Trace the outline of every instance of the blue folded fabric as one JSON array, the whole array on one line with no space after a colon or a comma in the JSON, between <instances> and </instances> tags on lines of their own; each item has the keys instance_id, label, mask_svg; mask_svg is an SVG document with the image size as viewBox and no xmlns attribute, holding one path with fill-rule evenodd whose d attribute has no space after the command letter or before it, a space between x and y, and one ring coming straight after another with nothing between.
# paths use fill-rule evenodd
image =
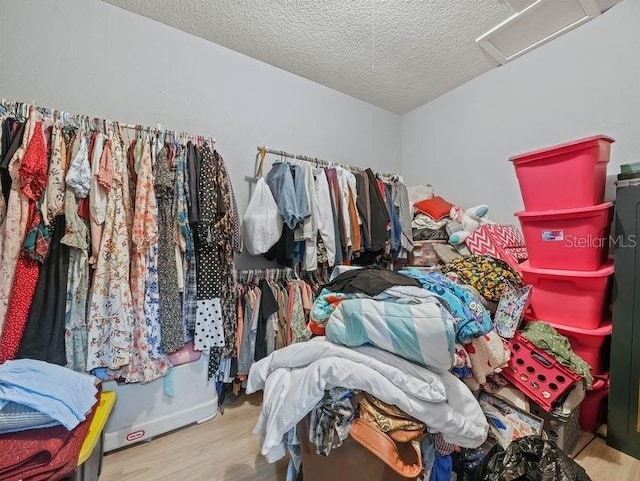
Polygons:
<instances>
[{"instance_id":1,"label":"blue folded fabric","mask_svg":"<svg viewBox=\"0 0 640 481\"><path fill-rule=\"evenodd\" d=\"M21 359L4 362L0 367L0 409L5 408L9 401L31 408L49 416L70 430L86 419L87 415L95 403L97 390L94 384L94 378L84 374L78 373L64 367L42 361L27 359Z\"/></svg>"},{"instance_id":2,"label":"blue folded fabric","mask_svg":"<svg viewBox=\"0 0 640 481\"><path fill-rule=\"evenodd\" d=\"M34 409L14 402L7 402L0 411L0 435L10 433L34 429L46 428L60 425L60 423L49 416Z\"/></svg>"}]
</instances>

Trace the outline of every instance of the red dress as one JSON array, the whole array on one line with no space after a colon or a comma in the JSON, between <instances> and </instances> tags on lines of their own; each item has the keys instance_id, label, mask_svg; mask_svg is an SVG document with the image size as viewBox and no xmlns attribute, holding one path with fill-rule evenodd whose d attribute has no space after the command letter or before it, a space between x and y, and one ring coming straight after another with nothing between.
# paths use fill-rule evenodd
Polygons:
<instances>
[{"instance_id":1,"label":"red dress","mask_svg":"<svg viewBox=\"0 0 640 481\"><path fill-rule=\"evenodd\" d=\"M0 363L10 360L15 358L22 338L39 274L39 262L28 255L23 247L15 272L15 278L8 306L4 329L0 338ZM47 150L41 122L39 120L36 124L33 135L27 147L19 173L22 183L21 192L29 201L29 213L27 225L27 235L37 222L38 214L36 205L44 191L47 179ZM43 254L42 249L47 246L35 246L34 253Z\"/></svg>"}]
</instances>

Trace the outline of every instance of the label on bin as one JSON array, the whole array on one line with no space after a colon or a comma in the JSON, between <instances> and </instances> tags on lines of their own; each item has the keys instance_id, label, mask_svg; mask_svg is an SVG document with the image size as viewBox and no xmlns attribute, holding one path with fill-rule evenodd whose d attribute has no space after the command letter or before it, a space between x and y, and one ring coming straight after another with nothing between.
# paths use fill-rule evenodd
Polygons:
<instances>
[{"instance_id":1,"label":"label on bin","mask_svg":"<svg viewBox=\"0 0 640 481\"><path fill-rule=\"evenodd\" d=\"M542 240L545 241L563 241L564 239L564 231L562 230L545 230L541 231Z\"/></svg>"}]
</instances>

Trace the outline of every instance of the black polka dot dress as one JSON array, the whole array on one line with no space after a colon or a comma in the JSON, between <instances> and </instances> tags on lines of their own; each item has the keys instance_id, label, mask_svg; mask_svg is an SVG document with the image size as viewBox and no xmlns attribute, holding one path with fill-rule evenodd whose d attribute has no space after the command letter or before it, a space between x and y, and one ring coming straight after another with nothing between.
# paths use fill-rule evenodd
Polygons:
<instances>
[{"instance_id":1,"label":"black polka dot dress","mask_svg":"<svg viewBox=\"0 0 640 481\"><path fill-rule=\"evenodd\" d=\"M216 347L223 347L225 343L222 313L222 276L221 253L218 247L217 234L215 227L216 217L216 202L217 188L214 176L214 156L206 144L202 149L202 160L200 174L198 181L198 192L201 216L196 228L198 239L197 299L196 322L194 337L194 346L196 350L206 351Z\"/></svg>"}]
</instances>

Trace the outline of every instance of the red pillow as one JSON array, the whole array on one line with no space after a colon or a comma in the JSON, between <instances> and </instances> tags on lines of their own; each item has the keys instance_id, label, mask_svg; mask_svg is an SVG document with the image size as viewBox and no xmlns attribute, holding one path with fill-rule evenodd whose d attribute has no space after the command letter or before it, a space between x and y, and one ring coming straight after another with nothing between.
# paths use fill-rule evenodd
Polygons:
<instances>
[{"instance_id":1,"label":"red pillow","mask_svg":"<svg viewBox=\"0 0 640 481\"><path fill-rule=\"evenodd\" d=\"M450 215L451 208L455 206L441 197L436 196L430 199L426 199L415 203L414 208L420 212L425 214L437 221L441 220L441 219Z\"/></svg>"}]
</instances>

